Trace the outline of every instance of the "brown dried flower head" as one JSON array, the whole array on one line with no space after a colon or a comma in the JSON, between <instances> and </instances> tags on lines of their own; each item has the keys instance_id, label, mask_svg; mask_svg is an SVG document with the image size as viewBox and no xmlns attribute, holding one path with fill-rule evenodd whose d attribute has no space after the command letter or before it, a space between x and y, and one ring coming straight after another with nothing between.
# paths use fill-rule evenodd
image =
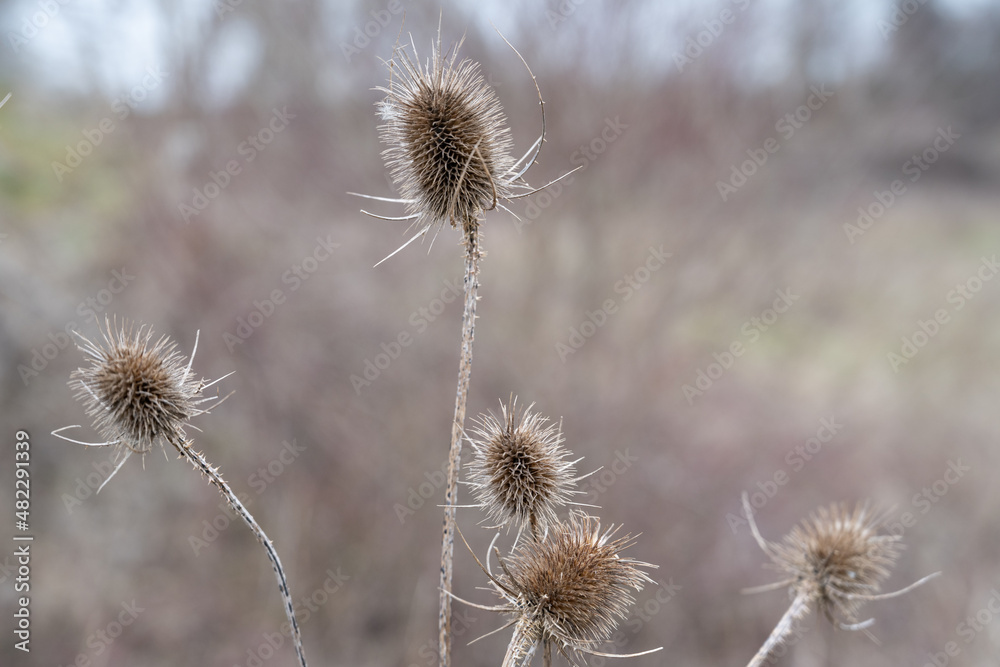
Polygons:
<instances>
[{"instance_id":1,"label":"brown dried flower head","mask_svg":"<svg viewBox=\"0 0 1000 667\"><path fill-rule=\"evenodd\" d=\"M128 322L113 326L106 318L102 331L103 344L97 344L77 333L83 344L78 347L91 358L91 366L78 369L71 374L70 386L76 390L75 397L83 402L95 428L106 441L99 443L77 443L94 446L114 446L118 448L118 470L131 453L146 454L159 441L177 445L185 440L184 429L190 419L208 410L197 407L208 399L201 397L202 390L211 384L195 378L191 371L194 353L185 366L185 357L176 349L176 344L164 335L151 345L153 331L145 326L136 327Z\"/></svg>"},{"instance_id":2,"label":"brown dried flower head","mask_svg":"<svg viewBox=\"0 0 1000 667\"><path fill-rule=\"evenodd\" d=\"M381 141L389 147L382 152L390 174L403 197L395 198L348 193L372 200L404 204L407 215L396 217L383 216L362 209L362 213L383 220L410 221L416 233L383 262L435 227L435 233L447 222L461 227L470 250L477 244L473 236L484 213L498 207L518 217L500 202L527 197L572 174L578 167L538 188L532 188L523 177L537 159L545 139L545 107L537 81L521 54L501 35L523 64L534 84L541 114L541 133L521 158L515 160L511 155L513 144L500 103L493 88L484 80L478 64L468 59L456 62L462 42L442 53L439 24L437 41L431 45L431 58L421 63L411 36L409 48L397 46L387 64L390 73L388 86L376 87L386 95L378 104L378 114L384 122L379 128Z\"/></svg>"},{"instance_id":3,"label":"brown dried flower head","mask_svg":"<svg viewBox=\"0 0 1000 667\"><path fill-rule=\"evenodd\" d=\"M383 153L393 180L399 187L415 226L422 230L449 222L454 226L470 224L509 194L509 179L515 161L511 156L512 142L501 105L493 88L486 83L477 64L467 59L456 63L461 42L447 53L441 53L440 34L437 44L433 45L430 60L421 65L414 45L412 58L404 48L397 48L389 64L390 78L388 87L378 87L387 96L377 105L384 124L379 127L382 142L389 146Z\"/></svg>"},{"instance_id":4,"label":"brown dried flower head","mask_svg":"<svg viewBox=\"0 0 1000 667\"><path fill-rule=\"evenodd\" d=\"M488 609L514 614L516 628L503 663L504 667L526 664L540 643L547 651L552 644L569 660L568 651L601 655L596 649L609 640L635 600L633 592L654 581L639 568L656 568L654 565L622 556L621 552L634 544L635 539L630 535L614 539L617 528L613 526L602 532L598 519L574 510L566 522L553 522L543 539L525 539L515 550L509 562L501 561L503 574L490 578L495 590L508 604Z\"/></svg>"},{"instance_id":5,"label":"brown dried flower head","mask_svg":"<svg viewBox=\"0 0 1000 667\"><path fill-rule=\"evenodd\" d=\"M515 397L508 406L501 401L499 418L492 413L480 415L469 439L475 455L469 466L469 482L474 496L491 521L496 522L496 527L515 527L519 532L528 527L535 535L556 521L556 509L569 501L580 478L574 477L576 461L566 460L570 453L562 444L563 440L559 425L532 411L533 403L519 414Z\"/></svg>"},{"instance_id":6,"label":"brown dried flower head","mask_svg":"<svg viewBox=\"0 0 1000 667\"><path fill-rule=\"evenodd\" d=\"M941 574L933 573L901 589L888 593L880 593L881 586L895 564L902 548L898 535L879 534L887 515L873 513L868 503L858 503L852 512L843 503L821 508L789 533L781 543L772 543L762 537L757 527L748 494L742 496L744 509L754 538L772 562L769 566L785 574L789 578L775 583L744 590L745 593L761 592L789 586L793 598L790 606L747 667L758 667L772 663L779 649L795 632L796 625L817 605L831 623L843 630L861 631L878 644L868 628L875 622L873 618L858 622L857 614L863 603L894 598L907 593ZM835 619L834 612L838 612L843 620Z\"/></svg>"},{"instance_id":7,"label":"brown dried flower head","mask_svg":"<svg viewBox=\"0 0 1000 667\"><path fill-rule=\"evenodd\" d=\"M882 582L888 577L902 549L898 535L878 534L885 517L871 511L868 503L858 503L852 513L844 504L834 504L827 508L821 508L797 526L779 543L766 542L768 554L775 568L791 576L788 582L796 592L816 602L829 620L834 621L834 609L850 624L857 624L857 611L865 601L878 597Z\"/></svg>"}]
</instances>

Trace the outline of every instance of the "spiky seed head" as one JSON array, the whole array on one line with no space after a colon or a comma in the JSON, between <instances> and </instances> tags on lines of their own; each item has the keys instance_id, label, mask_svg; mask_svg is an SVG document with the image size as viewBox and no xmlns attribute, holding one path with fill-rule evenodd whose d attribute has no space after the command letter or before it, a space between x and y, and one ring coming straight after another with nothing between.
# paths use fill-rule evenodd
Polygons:
<instances>
[{"instance_id":1,"label":"spiky seed head","mask_svg":"<svg viewBox=\"0 0 1000 667\"><path fill-rule=\"evenodd\" d=\"M639 591L652 580L640 567L655 568L654 565L622 556L621 552L634 544L635 539L630 535L614 539L617 528L613 526L602 532L598 518L574 510L566 522L554 522L543 539L527 539L518 546L508 564L507 573L498 580L518 597L513 602L519 616L511 647L521 651L533 641L551 641L563 649L590 653L609 640L635 600L632 591Z\"/></svg>"},{"instance_id":2,"label":"spiky seed head","mask_svg":"<svg viewBox=\"0 0 1000 667\"><path fill-rule=\"evenodd\" d=\"M780 543L769 545L773 548L772 559L776 568L794 576L793 588L817 601L827 618L833 620L833 611L838 610L849 622L857 622L856 615L866 596L878 595L882 583L888 576L900 553L899 536L878 533L884 522L884 517L872 512L867 503L858 503L852 513L843 503L820 509L794 528Z\"/></svg>"},{"instance_id":3,"label":"spiky seed head","mask_svg":"<svg viewBox=\"0 0 1000 667\"><path fill-rule=\"evenodd\" d=\"M421 64L414 48L412 58L404 48L397 47L389 63L390 79L388 86L377 88L387 96L377 105L384 124L379 126L381 141L389 146L382 153L393 179L407 203L408 213L419 215L414 226L424 230L450 221L453 226L474 224L484 211L492 209L498 199L509 195L509 175L515 163L510 154L512 142L501 105L493 88L486 83L477 64L467 59L455 63L461 42L448 53L441 53L440 36L428 62Z\"/></svg>"},{"instance_id":4,"label":"spiky seed head","mask_svg":"<svg viewBox=\"0 0 1000 667\"><path fill-rule=\"evenodd\" d=\"M151 345L152 330L145 326L136 327L126 322L114 327L106 318L102 332L103 344L96 344L84 338L80 349L90 356L92 365L73 371L69 385L76 390L75 397L83 401L96 430L109 442L115 443L123 450L140 453L149 452L157 441L183 438L184 425L193 417L202 412L197 406L201 401L199 396L204 383L194 378L175 344L164 335Z\"/></svg>"},{"instance_id":5,"label":"spiky seed head","mask_svg":"<svg viewBox=\"0 0 1000 667\"><path fill-rule=\"evenodd\" d=\"M562 444L563 440L559 426L540 414L532 412L533 403L519 414L515 397L507 406L501 401L499 418L492 412L481 414L471 430L474 456L469 466L469 480L473 495L481 505L490 520L500 526L512 527L520 531L527 527L533 532L542 531L556 520L556 509L566 504L576 491L575 462L566 460L570 453Z\"/></svg>"}]
</instances>

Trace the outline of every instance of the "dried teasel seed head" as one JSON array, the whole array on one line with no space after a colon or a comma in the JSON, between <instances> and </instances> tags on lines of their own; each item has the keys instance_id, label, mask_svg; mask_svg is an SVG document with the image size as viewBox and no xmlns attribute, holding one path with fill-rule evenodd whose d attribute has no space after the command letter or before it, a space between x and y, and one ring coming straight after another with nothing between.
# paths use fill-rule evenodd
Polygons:
<instances>
[{"instance_id":1,"label":"dried teasel seed head","mask_svg":"<svg viewBox=\"0 0 1000 667\"><path fill-rule=\"evenodd\" d=\"M537 533L556 521L556 509L566 504L576 491L575 462L566 460L571 453L561 445L563 441L559 425L531 410L534 403L519 414L515 397L506 405L501 401L499 418L491 412L481 415L471 429L474 457L469 466L469 481L473 495L496 527L515 527L519 532L529 527L532 533Z\"/></svg>"},{"instance_id":2,"label":"dried teasel seed head","mask_svg":"<svg viewBox=\"0 0 1000 667\"><path fill-rule=\"evenodd\" d=\"M397 47L389 64L390 78L388 86L377 88L387 96L377 105L384 124L379 127L381 141L389 146L382 154L393 178L407 204L408 213L415 217L414 227L425 231L432 226L450 222L454 225L470 225L509 193L509 176L515 162L511 156L512 142L501 105L493 88L486 83L477 64L467 59L456 63L461 42L447 53L441 53L440 34L437 44L433 45L430 60L421 65L414 46L412 58L404 48Z\"/></svg>"},{"instance_id":3,"label":"dried teasel seed head","mask_svg":"<svg viewBox=\"0 0 1000 667\"><path fill-rule=\"evenodd\" d=\"M815 600L828 619L833 620L833 611L837 610L848 622L857 623L857 611L866 599L878 595L882 583L889 575L902 549L898 536L878 533L884 522L884 516L872 512L868 503L858 503L852 512L842 503L819 509L784 537L781 543L770 543L770 555L775 567L793 577L792 587L796 592Z\"/></svg>"},{"instance_id":4,"label":"dried teasel seed head","mask_svg":"<svg viewBox=\"0 0 1000 667\"><path fill-rule=\"evenodd\" d=\"M762 537L757 527L748 494L744 493L742 498L744 509L754 538L772 562L769 566L791 576L782 581L745 590L746 593L768 591L789 585L793 599L790 606L748 666L759 667L772 662L780 647L794 634L797 623L817 605L829 620L841 629L861 631L878 643L868 629L874 622L874 618L859 622L856 614L865 602L890 599L903 595L941 574L936 572L894 592L880 593L881 585L898 559L902 546L897 535L879 535L888 515L872 513L868 503L858 503L852 513L844 504L834 504L827 508L821 508L789 533L781 543L772 543ZM835 610L846 622L834 619Z\"/></svg>"},{"instance_id":5,"label":"dried teasel seed head","mask_svg":"<svg viewBox=\"0 0 1000 667\"><path fill-rule=\"evenodd\" d=\"M151 344L153 334L151 329L126 322L113 324L106 318L102 332L103 344L95 343L79 334L82 343L79 348L90 357L91 365L73 371L69 384L75 391L75 397L83 402L95 428L106 441L94 446L114 446L118 448L119 465L115 469L115 473L131 453L146 454L158 442L168 442L178 447L185 440L184 429L190 419L205 412L199 405L210 399L201 397L202 390L210 384L195 378L191 371L191 361L187 361L168 337L164 336Z\"/></svg>"},{"instance_id":6,"label":"dried teasel seed head","mask_svg":"<svg viewBox=\"0 0 1000 667\"><path fill-rule=\"evenodd\" d=\"M82 349L91 356L91 366L77 370L71 376L70 386L76 390L76 398L83 400L89 415L94 418L94 427L108 440L118 441L136 453L149 452L158 439L182 433L184 424L198 412L194 401L200 390L200 382L192 377L174 343L164 336L151 346L152 331L143 325L137 329L131 324L125 323L115 331L107 321L103 346L86 341Z\"/></svg>"},{"instance_id":7,"label":"dried teasel seed head","mask_svg":"<svg viewBox=\"0 0 1000 667\"><path fill-rule=\"evenodd\" d=\"M507 656L526 655L533 644L552 642L565 654L568 649L589 654L609 640L635 601L633 591L637 592L653 580L639 568L656 568L654 565L622 556L621 552L634 544L635 539L630 535L614 539L617 528L613 526L602 532L598 518L574 510L566 522L554 522L543 539L528 539L518 546L495 585L499 594L507 599L518 616L516 629Z\"/></svg>"}]
</instances>

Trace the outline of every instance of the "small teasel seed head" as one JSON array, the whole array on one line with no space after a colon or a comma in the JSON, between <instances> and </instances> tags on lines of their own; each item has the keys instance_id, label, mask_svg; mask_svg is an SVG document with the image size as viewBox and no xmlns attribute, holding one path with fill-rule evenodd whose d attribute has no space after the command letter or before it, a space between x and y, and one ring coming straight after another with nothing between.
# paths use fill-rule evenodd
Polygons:
<instances>
[{"instance_id":1,"label":"small teasel seed head","mask_svg":"<svg viewBox=\"0 0 1000 667\"><path fill-rule=\"evenodd\" d=\"M556 521L556 509L566 504L576 491L575 462L566 460L570 453L562 444L563 440L559 425L532 411L533 403L519 414L516 397L506 405L501 402L500 418L491 412L480 415L470 433L474 457L469 466L469 481L473 495L481 505L490 520L501 526L513 527L520 531L528 528L537 533Z\"/></svg>"},{"instance_id":2,"label":"small teasel seed head","mask_svg":"<svg viewBox=\"0 0 1000 667\"><path fill-rule=\"evenodd\" d=\"M852 513L845 505L836 504L820 509L794 528L780 543L770 545L773 550L772 559L776 567L794 577L793 589L817 601L827 618L833 619L832 611L837 610L850 622L857 622L857 613L865 598L878 595L882 583L889 575L900 554L899 536L878 534L885 518L872 512L867 503L858 503Z\"/></svg>"},{"instance_id":3,"label":"small teasel seed head","mask_svg":"<svg viewBox=\"0 0 1000 667\"><path fill-rule=\"evenodd\" d=\"M76 390L75 397L82 400L95 428L107 442L112 443L129 452L145 453L151 450L155 442L165 440L181 441L185 424L193 417L204 412L196 406L203 401L198 397L205 383L194 379L183 356L165 335L152 344L152 332L149 328L124 322L114 326L106 319L102 332L103 344L96 344L84 338L80 349L90 356L92 365L73 371L69 385Z\"/></svg>"},{"instance_id":4,"label":"small teasel seed head","mask_svg":"<svg viewBox=\"0 0 1000 667\"><path fill-rule=\"evenodd\" d=\"M533 638L554 642L565 651L569 649L590 653L609 640L636 600L633 594L654 581L639 568L656 568L654 565L622 556L621 552L634 544L635 539L630 535L614 539L617 529L613 526L602 533L598 519L574 510L566 522L553 522L543 539L528 539L518 546L508 564L507 573L499 581L518 596L514 603L520 616L512 643L522 645Z\"/></svg>"},{"instance_id":5,"label":"small teasel seed head","mask_svg":"<svg viewBox=\"0 0 1000 667\"><path fill-rule=\"evenodd\" d=\"M474 224L483 213L509 194L509 174L515 163L511 156L512 142L501 105L493 88L486 83L477 64L467 59L456 63L460 43L447 53L441 53L440 38L433 47L430 60L421 65L414 47L412 56L403 48L397 47L389 64L390 78L388 86L377 88L387 96L377 105L384 124L379 127L381 141L388 146L383 155L391 175L407 204L409 214L419 216L413 225L423 230L448 222L464 226Z\"/></svg>"}]
</instances>

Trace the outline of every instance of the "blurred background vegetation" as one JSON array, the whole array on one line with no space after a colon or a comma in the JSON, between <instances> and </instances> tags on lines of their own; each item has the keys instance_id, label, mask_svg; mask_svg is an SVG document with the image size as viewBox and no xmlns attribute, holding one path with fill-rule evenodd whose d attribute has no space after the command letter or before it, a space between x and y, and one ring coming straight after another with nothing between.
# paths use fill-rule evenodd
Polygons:
<instances>
[{"instance_id":1,"label":"blurred background vegetation","mask_svg":"<svg viewBox=\"0 0 1000 667\"><path fill-rule=\"evenodd\" d=\"M90 337L106 314L146 322L188 350L201 330L195 370L235 394L190 432L273 537L308 617L299 616L311 664L434 666L441 490L457 370L460 310L449 286L462 280L459 235L450 229L372 269L405 239L403 224L367 219L347 191L395 196L381 161L374 105L401 25L425 56L442 14L441 40L480 62L504 105L520 155L540 132L536 93L523 66L490 25L495 24L527 58L545 97L549 135L530 179L537 186L582 163L587 167L553 189L487 217L470 413L494 409L512 393L562 424L583 473L604 466L584 487L603 519L643 535L630 555L659 564L661 588L644 590L616 651L667 647L629 665L745 665L788 604L783 591L744 597L739 589L775 580L738 512L741 492L753 492L763 533L775 540L819 505L868 498L890 508L908 546L887 590L939 569L945 576L901 599L869 605L882 646L815 619L781 664L923 665L955 640L960 665L997 665L1000 625L984 607L1000 585L997 420L1000 283L990 265L1000 244L1000 3L971 0L628 2L581 1L460 3L221 0L25 0L0 4L0 138L0 372L4 456L0 516L11 517L13 433L26 428L33 444L33 651L19 654L5 629L0 664L219 665L291 664L287 641L272 657L265 640L284 622L270 569L248 530L225 519L217 493L172 456L132 460L98 497L92 494L108 455L56 440L49 431L86 420L65 382L84 359L63 333L74 326ZM458 605L456 664L498 665L510 631L467 647L465 642L502 624L499 617ZM455 591L465 598L491 603L471 555L458 547ZM480 557L492 536L469 508L458 519ZM109 643L101 639L132 602L143 611ZM15 605L10 572L1 571L3 609ZM780 289L793 304L770 313ZM652 248L671 257L647 265Z\"/></svg>"}]
</instances>

